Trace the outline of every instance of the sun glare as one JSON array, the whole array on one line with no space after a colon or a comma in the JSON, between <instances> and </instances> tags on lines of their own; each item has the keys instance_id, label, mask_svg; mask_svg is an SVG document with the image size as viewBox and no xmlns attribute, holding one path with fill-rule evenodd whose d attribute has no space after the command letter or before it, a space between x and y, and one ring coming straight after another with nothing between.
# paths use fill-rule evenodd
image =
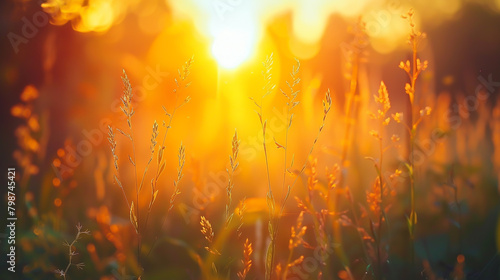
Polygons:
<instances>
[{"instance_id":1,"label":"sun glare","mask_svg":"<svg viewBox=\"0 0 500 280\"><path fill-rule=\"evenodd\" d=\"M233 69L237 67L250 57L255 46L256 42L253 30L250 29L226 28L216 34L211 48L212 54L220 66L227 69Z\"/></svg>"}]
</instances>

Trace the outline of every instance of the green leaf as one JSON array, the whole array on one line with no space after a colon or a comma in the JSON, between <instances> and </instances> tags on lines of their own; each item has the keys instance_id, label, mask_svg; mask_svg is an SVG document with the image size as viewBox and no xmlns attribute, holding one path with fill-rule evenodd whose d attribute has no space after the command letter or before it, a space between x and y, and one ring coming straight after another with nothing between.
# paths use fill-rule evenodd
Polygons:
<instances>
[{"instance_id":1,"label":"green leaf","mask_svg":"<svg viewBox=\"0 0 500 280\"><path fill-rule=\"evenodd\" d=\"M410 164L406 163L405 164L405 165L407 168L409 172L409 176L412 177L413 175L413 169Z\"/></svg>"},{"instance_id":2,"label":"green leaf","mask_svg":"<svg viewBox=\"0 0 500 280\"><path fill-rule=\"evenodd\" d=\"M373 270L371 264L368 264L366 267L365 271L367 274L370 273L368 274L373 275Z\"/></svg>"},{"instance_id":3,"label":"green leaf","mask_svg":"<svg viewBox=\"0 0 500 280\"><path fill-rule=\"evenodd\" d=\"M410 217L406 216L408 228L409 229L410 237L413 238L414 233L414 229L417 222L417 213L414 211L413 210L410 214Z\"/></svg>"},{"instance_id":4,"label":"green leaf","mask_svg":"<svg viewBox=\"0 0 500 280\"><path fill-rule=\"evenodd\" d=\"M411 220L413 225L417 224L417 213L414 211L412 211L410 215L410 220Z\"/></svg>"},{"instance_id":5,"label":"green leaf","mask_svg":"<svg viewBox=\"0 0 500 280\"><path fill-rule=\"evenodd\" d=\"M410 218L406 215L405 215L406 217L408 229L411 236L412 236L413 232L413 228Z\"/></svg>"}]
</instances>

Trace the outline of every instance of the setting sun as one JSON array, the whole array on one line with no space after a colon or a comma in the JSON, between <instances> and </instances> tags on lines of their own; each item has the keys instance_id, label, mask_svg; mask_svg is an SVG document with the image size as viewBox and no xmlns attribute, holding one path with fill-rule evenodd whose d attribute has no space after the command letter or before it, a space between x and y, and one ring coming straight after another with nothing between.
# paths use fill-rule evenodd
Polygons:
<instances>
[{"instance_id":1,"label":"setting sun","mask_svg":"<svg viewBox=\"0 0 500 280\"><path fill-rule=\"evenodd\" d=\"M251 56L253 50L254 50L256 42L254 32L251 27L245 29L231 28L225 28L216 34L212 46L211 50L214 57L220 66L227 69L232 69L238 66Z\"/></svg>"}]
</instances>

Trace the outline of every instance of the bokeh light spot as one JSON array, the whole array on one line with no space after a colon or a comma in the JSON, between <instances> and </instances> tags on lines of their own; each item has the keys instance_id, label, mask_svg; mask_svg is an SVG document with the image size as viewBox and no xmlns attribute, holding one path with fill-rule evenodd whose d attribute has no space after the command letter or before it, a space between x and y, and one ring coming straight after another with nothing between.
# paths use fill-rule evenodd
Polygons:
<instances>
[{"instance_id":1,"label":"bokeh light spot","mask_svg":"<svg viewBox=\"0 0 500 280\"><path fill-rule=\"evenodd\" d=\"M57 207L60 207L62 204L62 200L60 198L56 198L54 201L54 205Z\"/></svg>"}]
</instances>

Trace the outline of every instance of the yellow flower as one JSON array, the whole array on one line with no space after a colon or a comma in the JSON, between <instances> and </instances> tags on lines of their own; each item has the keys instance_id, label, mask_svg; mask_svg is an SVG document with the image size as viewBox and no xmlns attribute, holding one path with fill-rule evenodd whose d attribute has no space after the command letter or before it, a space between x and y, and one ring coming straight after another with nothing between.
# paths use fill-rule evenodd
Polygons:
<instances>
[{"instance_id":1,"label":"yellow flower","mask_svg":"<svg viewBox=\"0 0 500 280\"><path fill-rule=\"evenodd\" d=\"M390 118L386 118L383 123L384 126L387 126L389 124L390 120Z\"/></svg>"},{"instance_id":2,"label":"yellow flower","mask_svg":"<svg viewBox=\"0 0 500 280\"><path fill-rule=\"evenodd\" d=\"M403 118L403 113L398 113L400 112L393 114L392 113L392 117L397 123L401 123L401 122Z\"/></svg>"},{"instance_id":3,"label":"yellow flower","mask_svg":"<svg viewBox=\"0 0 500 280\"><path fill-rule=\"evenodd\" d=\"M389 176L391 180L392 180L398 177L402 174L402 171L400 169L396 169L394 173Z\"/></svg>"},{"instance_id":4,"label":"yellow flower","mask_svg":"<svg viewBox=\"0 0 500 280\"><path fill-rule=\"evenodd\" d=\"M387 88L384 82L382 81L380 85L379 92L378 90L379 96L374 96L376 102L382 105L384 112L387 112L390 108L391 107L388 93Z\"/></svg>"}]
</instances>

